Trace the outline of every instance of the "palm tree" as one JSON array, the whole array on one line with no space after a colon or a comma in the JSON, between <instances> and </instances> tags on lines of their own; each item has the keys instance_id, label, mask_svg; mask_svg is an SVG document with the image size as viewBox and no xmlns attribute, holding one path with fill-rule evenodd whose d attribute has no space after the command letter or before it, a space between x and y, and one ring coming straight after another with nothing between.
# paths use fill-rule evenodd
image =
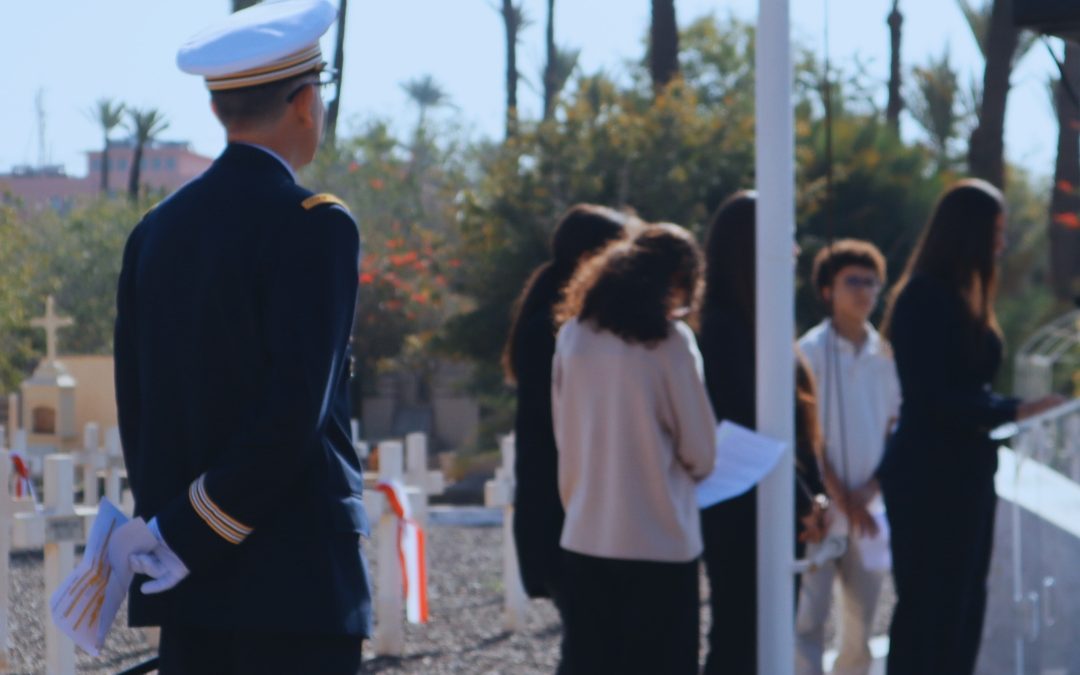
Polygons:
<instances>
[{"instance_id":1,"label":"palm tree","mask_svg":"<svg viewBox=\"0 0 1080 675\"><path fill-rule=\"evenodd\" d=\"M937 161L939 170L948 168L951 162L949 147L956 135L961 118L958 109L960 94L958 77L950 62L949 51L947 47L939 60L931 57L927 66L913 68L914 86L910 96L910 110L915 120L928 133Z\"/></svg>"},{"instance_id":2,"label":"palm tree","mask_svg":"<svg viewBox=\"0 0 1080 675\"><path fill-rule=\"evenodd\" d=\"M561 47L557 47L555 53L553 61L546 65L544 74L545 80L545 119L551 119L560 96L577 67L580 58L581 50ZM546 80L550 76L550 83Z\"/></svg>"},{"instance_id":3,"label":"palm tree","mask_svg":"<svg viewBox=\"0 0 1080 675\"><path fill-rule=\"evenodd\" d=\"M899 117L904 104L902 93L902 70L900 53L902 30L903 16L899 10L899 0L894 0L892 10L889 15L887 21L890 31L890 73L888 89L888 99L886 111L886 117L889 124L898 134L899 131Z\"/></svg>"},{"instance_id":4,"label":"palm tree","mask_svg":"<svg viewBox=\"0 0 1080 675\"><path fill-rule=\"evenodd\" d=\"M510 0L502 0L500 12L505 26L506 66L506 139L512 138L516 133L517 127L517 86L520 75L517 66L517 55L516 51L522 30L529 24L529 20L524 11L523 3Z\"/></svg>"},{"instance_id":5,"label":"palm tree","mask_svg":"<svg viewBox=\"0 0 1080 675\"><path fill-rule=\"evenodd\" d=\"M101 175L100 190L102 195L108 195L109 189L109 165L110 133L123 122L125 109L124 104L107 98L102 98L97 101L95 105L87 114L100 125L103 132L103 148L101 160Z\"/></svg>"},{"instance_id":6,"label":"palm tree","mask_svg":"<svg viewBox=\"0 0 1080 675\"><path fill-rule=\"evenodd\" d=\"M544 94L544 111L543 116L544 120L549 120L553 116L556 96L555 89L555 73L557 50L554 29L554 16L555 0L548 0L547 4L546 47L546 60L543 74Z\"/></svg>"},{"instance_id":7,"label":"palm tree","mask_svg":"<svg viewBox=\"0 0 1080 675\"><path fill-rule=\"evenodd\" d=\"M130 200L134 202L138 200L139 193L141 165L144 148L166 129L169 125L163 114L155 108L146 109L128 109L129 125L134 141L134 152L129 177L128 191Z\"/></svg>"},{"instance_id":8,"label":"palm tree","mask_svg":"<svg viewBox=\"0 0 1080 675\"><path fill-rule=\"evenodd\" d=\"M440 107L449 104L449 95L433 77L428 74L408 81L402 84L402 88L413 102L418 106L419 114L417 126L417 136L423 131L426 121L426 114L429 109Z\"/></svg>"},{"instance_id":9,"label":"palm tree","mask_svg":"<svg viewBox=\"0 0 1080 675\"><path fill-rule=\"evenodd\" d=\"M1080 293L1074 282L1080 274L1080 220L1080 195L1080 103L1077 98L1080 94L1080 45L1066 40L1064 64L1062 69L1064 78L1053 83L1053 92L1059 127L1059 135L1050 213L1050 269L1052 283L1056 294L1063 299L1075 299Z\"/></svg>"},{"instance_id":10,"label":"palm tree","mask_svg":"<svg viewBox=\"0 0 1080 675\"><path fill-rule=\"evenodd\" d=\"M542 74L542 79L544 87L544 109L543 120L549 120L553 117L558 99L576 68L580 57L581 50L561 47L555 42L554 31L554 6L555 0L548 0L548 10L546 44L546 60Z\"/></svg>"},{"instance_id":11,"label":"palm tree","mask_svg":"<svg viewBox=\"0 0 1080 675\"><path fill-rule=\"evenodd\" d=\"M259 0L232 0L232 12L236 12L241 10L252 6L258 4Z\"/></svg>"},{"instance_id":12,"label":"palm tree","mask_svg":"<svg viewBox=\"0 0 1080 675\"><path fill-rule=\"evenodd\" d=\"M679 49L679 39L674 0L652 0L652 14L650 32L649 59L650 72L653 84L654 93L659 94L679 73L678 53Z\"/></svg>"},{"instance_id":13,"label":"palm tree","mask_svg":"<svg viewBox=\"0 0 1080 675\"><path fill-rule=\"evenodd\" d=\"M979 6L973 5L971 0L956 0L982 55L985 61L987 54L990 22L992 17L993 2L989 0ZM1013 68L1023 59L1038 39L1038 35L1030 31L1022 31L1018 36L1017 46L1013 57L1012 64Z\"/></svg>"},{"instance_id":14,"label":"palm tree","mask_svg":"<svg viewBox=\"0 0 1080 675\"><path fill-rule=\"evenodd\" d=\"M1033 37L1027 36L1022 40L1012 22L1013 0L992 0L978 8L972 6L968 0L957 0L980 49L986 59L977 124L970 137L968 156L969 171L975 176L983 178L1000 187L1004 187L1004 127L1007 99L1010 88L1010 79L1013 68L1033 42Z\"/></svg>"},{"instance_id":15,"label":"palm tree","mask_svg":"<svg viewBox=\"0 0 1080 675\"><path fill-rule=\"evenodd\" d=\"M347 0L340 0L338 21L333 66L337 74L337 80L335 84L335 95L327 110L325 128L324 143L333 145L336 138L336 127L339 115L341 93L343 77L344 47L347 5Z\"/></svg>"}]
</instances>

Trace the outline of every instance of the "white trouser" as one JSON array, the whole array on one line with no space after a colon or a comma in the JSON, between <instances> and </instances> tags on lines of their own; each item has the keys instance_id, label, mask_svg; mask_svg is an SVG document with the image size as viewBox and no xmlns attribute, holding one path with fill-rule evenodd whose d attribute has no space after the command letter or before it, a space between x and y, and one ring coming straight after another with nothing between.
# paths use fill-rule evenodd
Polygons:
<instances>
[{"instance_id":1,"label":"white trouser","mask_svg":"<svg viewBox=\"0 0 1080 675\"><path fill-rule=\"evenodd\" d=\"M831 561L814 572L803 574L798 602L796 625L797 638L796 653L796 675L819 675L823 674L824 633L832 602L834 581L839 577L842 612L839 627L839 654L832 671L833 675L866 675L872 664L872 655L868 644L881 587L887 572L866 570L863 566L857 542L850 537L846 553L840 559Z\"/></svg>"}]
</instances>

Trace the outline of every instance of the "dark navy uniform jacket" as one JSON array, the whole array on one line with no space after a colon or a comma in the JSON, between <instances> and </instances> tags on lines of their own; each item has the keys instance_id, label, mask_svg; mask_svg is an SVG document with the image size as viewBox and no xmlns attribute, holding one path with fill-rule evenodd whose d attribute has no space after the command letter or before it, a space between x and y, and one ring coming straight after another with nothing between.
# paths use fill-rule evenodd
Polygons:
<instances>
[{"instance_id":1,"label":"dark navy uniform jacket","mask_svg":"<svg viewBox=\"0 0 1080 675\"><path fill-rule=\"evenodd\" d=\"M363 474L351 442L347 385L350 374L348 347L358 284L359 235L353 219L328 195L317 196L297 185L282 161L255 146L231 144L207 171L148 213L128 238L119 285L115 340L116 386L123 448L138 517L157 518L162 537L192 571L176 588L156 596L142 595L137 578L128 599L131 625L177 624L254 631L370 635L370 583L358 539L368 528L361 497Z\"/></svg>"}]
</instances>

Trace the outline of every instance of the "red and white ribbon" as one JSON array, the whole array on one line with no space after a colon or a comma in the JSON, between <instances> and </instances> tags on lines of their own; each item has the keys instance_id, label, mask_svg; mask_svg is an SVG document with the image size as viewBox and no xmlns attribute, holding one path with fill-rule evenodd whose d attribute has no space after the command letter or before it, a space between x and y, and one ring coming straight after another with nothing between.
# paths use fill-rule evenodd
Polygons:
<instances>
[{"instance_id":1,"label":"red and white ribbon","mask_svg":"<svg viewBox=\"0 0 1080 675\"><path fill-rule=\"evenodd\" d=\"M425 534L422 528L412 517L404 485L396 480L380 481L375 488L385 495L391 509L398 519L398 547L406 606L406 618L410 623L419 624L427 623L429 617L426 568Z\"/></svg>"},{"instance_id":2,"label":"red and white ribbon","mask_svg":"<svg viewBox=\"0 0 1080 675\"><path fill-rule=\"evenodd\" d=\"M33 482L26 460L18 453L12 452L11 457L13 468L14 496L21 499L26 493L32 500L36 501Z\"/></svg>"}]
</instances>

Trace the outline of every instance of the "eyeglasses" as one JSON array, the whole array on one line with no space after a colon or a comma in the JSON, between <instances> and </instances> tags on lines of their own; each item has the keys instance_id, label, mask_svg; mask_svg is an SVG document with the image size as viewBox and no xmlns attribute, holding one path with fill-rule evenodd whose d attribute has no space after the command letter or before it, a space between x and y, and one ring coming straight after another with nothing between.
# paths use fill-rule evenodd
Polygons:
<instances>
[{"instance_id":1,"label":"eyeglasses","mask_svg":"<svg viewBox=\"0 0 1080 675\"><path fill-rule=\"evenodd\" d=\"M315 79L308 80L301 83L289 93L285 100L287 103L291 103L300 92L307 86L316 86L323 90L327 87L335 85L339 80L339 75L338 71L332 68L324 68L317 74Z\"/></svg>"},{"instance_id":2,"label":"eyeglasses","mask_svg":"<svg viewBox=\"0 0 1080 675\"><path fill-rule=\"evenodd\" d=\"M874 291L880 290L881 284L880 280L875 277L863 276L847 276L842 281L843 285L850 290L857 290L864 289Z\"/></svg>"}]
</instances>

